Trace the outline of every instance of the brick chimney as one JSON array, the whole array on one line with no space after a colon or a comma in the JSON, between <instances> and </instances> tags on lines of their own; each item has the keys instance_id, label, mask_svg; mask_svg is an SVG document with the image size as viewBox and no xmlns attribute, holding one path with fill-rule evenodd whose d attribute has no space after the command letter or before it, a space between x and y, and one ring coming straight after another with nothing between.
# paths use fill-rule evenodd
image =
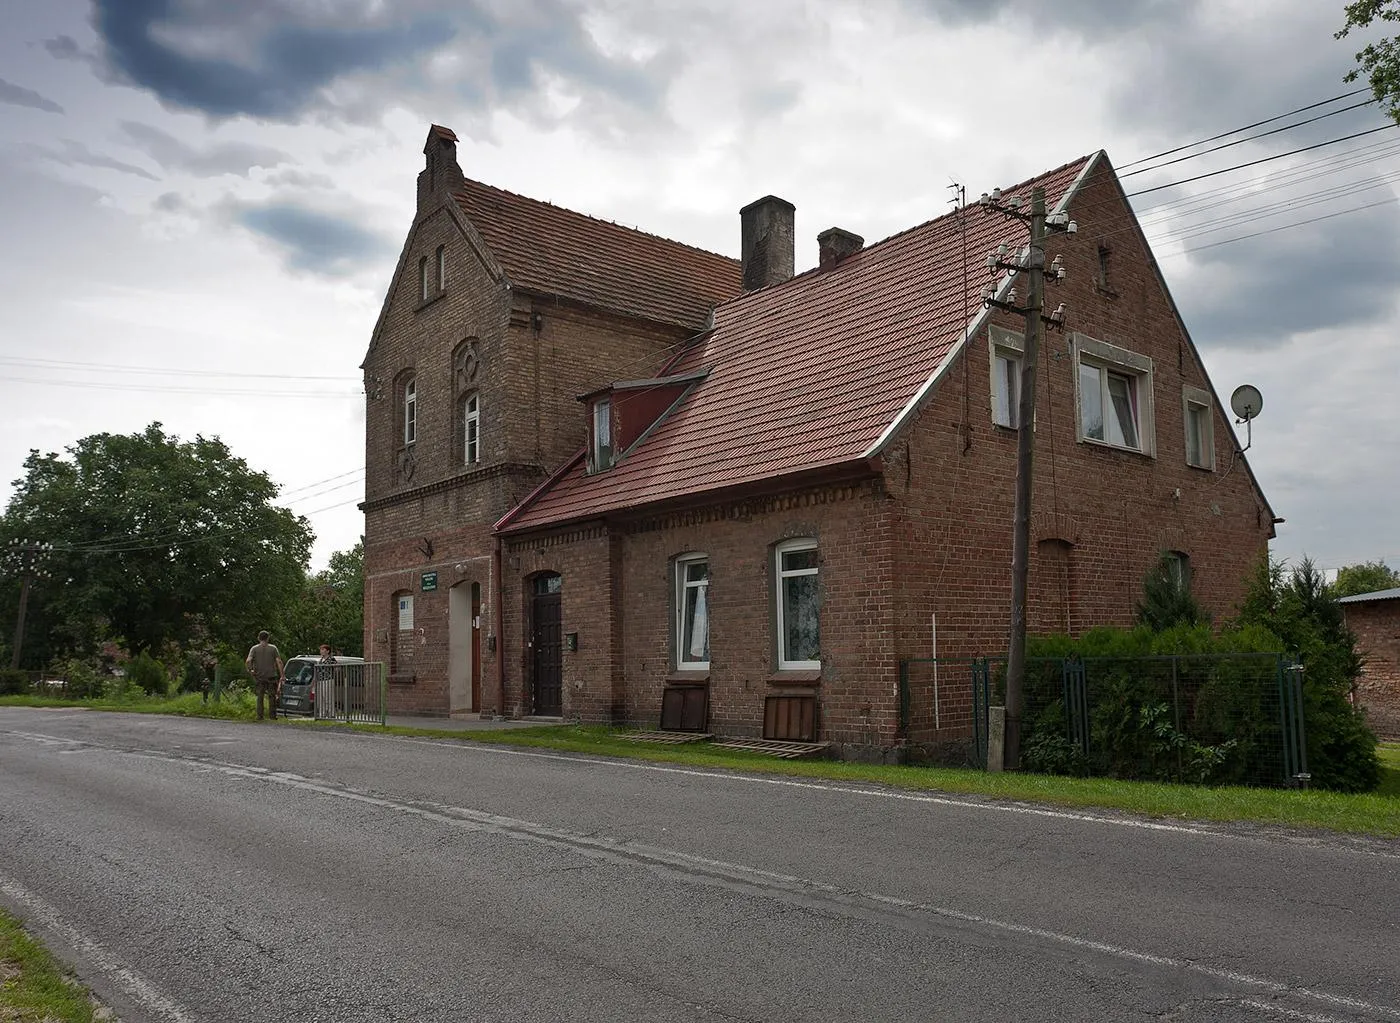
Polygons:
<instances>
[{"instance_id":1,"label":"brick chimney","mask_svg":"<svg viewBox=\"0 0 1400 1023\"><path fill-rule=\"evenodd\" d=\"M425 168L419 175L417 181L417 207L420 214L432 207L437 196L444 190L454 191L464 185L464 175L457 161L456 149L457 137L451 129L435 124L430 127L423 151L426 158Z\"/></svg>"},{"instance_id":2,"label":"brick chimney","mask_svg":"<svg viewBox=\"0 0 1400 1023\"><path fill-rule=\"evenodd\" d=\"M795 264L794 205L780 198L770 195L757 200L741 209L741 251L743 286L746 292L787 281L793 277Z\"/></svg>"},{"instance_id":3,"label":"brick chimney","mask_svg":"<svg viewBox=\"0 0 1400 1023\"><path fill-rule=\"evenodd\" d=\"M817 238L819 246L819 268L824 271L832 269L847 257L861 250L865 240L860 236L840 228L832 227L820 233Z\"/></svg>"}]
</instances>

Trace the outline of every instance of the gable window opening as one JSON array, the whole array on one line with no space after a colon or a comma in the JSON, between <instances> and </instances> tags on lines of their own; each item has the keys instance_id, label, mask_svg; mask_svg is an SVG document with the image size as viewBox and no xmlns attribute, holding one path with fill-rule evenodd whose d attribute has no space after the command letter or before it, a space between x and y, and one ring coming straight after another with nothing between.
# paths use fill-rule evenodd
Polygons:
<instances>
[{"instance_id":1,"label":"gable window opening","mask_svg":"<svg viewBox=\"0 0 1400 1023\"><path fill-rule=\"evenodd\" d=\"M1189 595L1191 590L1191 578L1189 556L1181 551L1168 551L1163 556L1163 564L1167 577L1178 594Z\"/></svg>"},{"instance_id":2,"label":"gable window opening","mask_svg":"<svg viewBox=\"0 0 1400 1023\"><path fill-rule=\"evenodd\" d=\"M775 549L776 593L776 626L779 670L808 670L821 668L820 655L819 617L820 599L817 542L811 539L787 540Z\"/></svg>"},{"instance_id":3,"label":"gable window opening","mask_svg":"<svg viewBox=\"0 0 1400 1023\"><path fill-rule=\"evenodd\" d=\"M426 302L430 297L428 261L427 257L421 257L419 265L419 283L420 301Z\"/></svg>"},{"instance_id":4,"label":"gable window opening","mask_svg":"<svg viewBox=\"0 0 1400 1023\"><path fill-rule=\"evenodd\" d=\"M593 406L591 439L592 471L599 471L610 467L613 463L611 400L604 398L596 401Z\"/></svg>"},{"instance_id":5,"label":"gable window opening","mask_svg":"<svg viewBox=\"0 0 1400 1023\"><path fill-rule=\"evenodd\" d=\"M464 464L470 465L480 463L480 421L479 394L474 392L466 396L463 402L463 422L464 426L463 443Z\"/></svg>"},{"instance_id":6,"label":"gable window opening","mask_svg":"<svg viewBox=\"0 0 1400 1023\"><path fill-rule=\"evenodd\" d=\"M1213 421L1211 413L1211 398L1208 391L1187 385L1183 387L1183 405L1186 463L1192 467L1214 470L1214 457Z\"/></svg>"},{"instance_id":7,"label":"gable window opening","mask_svg":"<svg viewBox=\"0 0 1400 1023\"><path fill-rule=\"evenodd\" d=\"M1104 366L1085 362L1080 367L1081 412L1084 437L1114 445L1137 450L1141 449L1137 378L1110 370Z\"/></svg>"},{"instance_id":8,"label":"gable window opening","mask_svg":"<svg viewBox=\"0 0 1400 1023\"><path fill-rule=\"evenodd\" d=\"M708 670L710 666L708 591L709 574L707 557L703 555L685 555L676 561L676 664L678 670Z\"/></svg>"},{"instance_id":9,"label":"gable window opening","mask_svg":"<svg viewBox=\"0 0 1400 1023\"><path fill-rule=\"evenodd\" d=\"M445 246L439 246L436 251L437 291L442 292L446 290L446 269Z\"/></svg>"},{"instance_id":10,"label":"gable window opening","mask_svg":"<svg viewBox=\"0 0 1400 1023\"><path fill-rule=\"evenodd\" d=\"M992 416L995 425L1015 429L1018 423L1021 392L1021 379L1023 339L1011 331L993 326L990 332L991 350L991 372Z\"/></svg>"},{"instance_id":11,"label":"gable window opening","mask_svg":"<svg viewBox=\"0 0 1400 1023\"><path fill-rule=\"evenodd\" d=\"M408 445L414 444L416 439L416 408L417 404L416 387L416 379L411 378L404 384L403 413L404 443Z\"/></svg>"}]
</instances>

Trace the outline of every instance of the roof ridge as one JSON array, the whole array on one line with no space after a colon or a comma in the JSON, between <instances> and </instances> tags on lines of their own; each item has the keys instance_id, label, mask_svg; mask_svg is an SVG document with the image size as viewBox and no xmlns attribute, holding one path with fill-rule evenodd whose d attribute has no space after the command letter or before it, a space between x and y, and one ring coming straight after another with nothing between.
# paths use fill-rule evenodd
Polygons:
<instances>
[{"instance_id":1,"label":"roof ridge","mask_svg":"<svg viewBox=\"0 0 1400 1023\"><path fill-rule=\"evenodd\" d=\"M723 254L671 238L594 216L569 207L538 199L515 192L475 179L465 178L465 184L478 186L515 199L521 200L587 220L603 226L611 227L723 260L738 265L740 260Z\"/></svg>"}]
</instances>

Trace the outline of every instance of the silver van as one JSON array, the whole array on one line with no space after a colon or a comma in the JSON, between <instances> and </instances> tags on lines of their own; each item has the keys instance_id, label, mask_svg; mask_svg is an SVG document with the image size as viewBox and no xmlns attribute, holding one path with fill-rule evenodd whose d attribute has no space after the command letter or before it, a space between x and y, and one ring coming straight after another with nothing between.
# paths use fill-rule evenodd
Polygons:
<instances>
[{"instance_id":1,"label":"silver van","mask_svg":"<svg viewBox=\"0 0 1400 1023\"><path fill-rule=\"evenodd\" d=\"M314 716L317 681L329 681L331 676L330 665L321 665L319 653L297 656L286 660L278 698L278 710L280 714ZM364 658L335 655L334 665L364 664Z\"/></svg>"}]
</instances>

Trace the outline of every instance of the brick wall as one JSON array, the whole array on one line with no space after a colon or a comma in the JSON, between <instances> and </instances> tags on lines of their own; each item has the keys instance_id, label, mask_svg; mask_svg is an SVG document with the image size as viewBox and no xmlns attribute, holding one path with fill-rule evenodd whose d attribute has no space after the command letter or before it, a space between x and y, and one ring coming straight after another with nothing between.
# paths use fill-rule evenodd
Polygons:
<instances>
[{"instance_id":1,"label":"brick wall","mask_svg":"<svg viewBox=\"0 0 1400 1023\"><path fill-rule=\"evenodd\" d=\"M1365 710L1368 725L1383 738L1400 739L1400 600L1344 603L1346 624L1355 633L1357 649L1364 663L1356 689L1356 700Z\"/></svg>"},{"instance_id":2,"label":"brick wall","mask_svg":"<svg viewBox=\"0 0 1400 1023\"><path fill-rule=\"evenodd\" d=\"M369 399L366 413L365 646L367 658L400 663L390 690L390 713L449 713L448 686L449 589L455 584L482 586L482 710L498 710L495 660L486 641L500 631L491 582L492 525L580 447L585 439L585 413L576 396L620 377L646 376L688 330L634 322L553 299L513 292L492 274L443 198L424 205L408 235L400 272L390 284L387 309L364 364ZM460 401L474 391L480 402L480 462L464 464ZM416 381L416 440L405 445L403 383L410 373ZM414 636L399 636L395 593L414 593ZM419 260L429 260L430 296L425 302L420 293ZM446 287L437 288L437 247L446 254ZM423 572L438 572L438 591L421 591Z\"/></svg>"}]
</instances>

